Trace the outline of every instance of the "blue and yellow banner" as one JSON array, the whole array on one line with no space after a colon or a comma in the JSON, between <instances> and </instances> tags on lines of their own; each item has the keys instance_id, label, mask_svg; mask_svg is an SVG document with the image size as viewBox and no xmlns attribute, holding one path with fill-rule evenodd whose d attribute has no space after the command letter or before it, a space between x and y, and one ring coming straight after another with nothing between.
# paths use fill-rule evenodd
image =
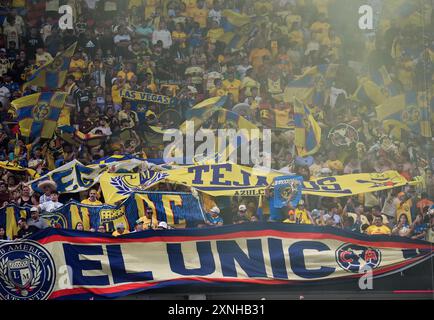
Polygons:
<instances>
[{"instance_id":1,"label":"blue and yellow banner","mask_svg":"<svg viewBox=\"0 0 434 320\"><path fill-rule=\"evenodd\" d=\"M115 237L98 233L50 228L35 234L28 240L16 242L1 242L0 247L0 298L4 300L81 299L103 299L116 298L156 288L206 283L210 285L224 284L225 286L245 284L270 285L319 284L328 280L336 283L344 280L356 282L365 275L368 267L374 279L397 273L433 258L433 246L428 242L393 236L371 236L354 233L335 228L271 223L250 223L210 228L163 230L148 230Z\"/></svg>"},{"instance_id":2,"label":"blue and yellow banner","mask_svg":"<svg viewBox=\"0 0 434 320\"><path fill-rule=\"evenodd\" d=\"M309 105L323 106L325 99L325 90L331 86L332 82L335 78L339 65L335 64L325 64L308 68L303 74L299 76L288 84L284 91L283 100L288 103L293 103L294 97Z\"/></svg>"},{"instance_id":3,"label":"blue and yellow banner","mask_svg":"<svg viewBox=\"0 0 434 320\"><path fill-rule=\"evenodd\" d=\"M363 77L359 79L359 85L352 98L353 99L368 105L376 106L382 103L388 98L389 94L386 89L383 88L369 78L367 77Z\"/></svg>"},{"instance_id":4,"label":"blue and yellow banner","mask_svg":"<svg viewBox=\"0 0 434 320\"><path fill-rule=\"evenodd\" d=\"M265 194L265 189L271 187L275 178L288 175L278 171L261 168L252 168L231 163L220 163L216 164L205 164L189 166L181 166L161 171L149 170L149 172L121 174L105 172L99 179L106 202L112 204L124 200L132 194L144 192L151 187L161 182L175 184L180 184L194 188L198 191L214 196L260 196ZM317 178L307 181L303 181L302 193L327 197L341 197L378 191L406 185L408 181L396 171L387 171L382 173L370 173L354 174Z\"/></svg>"},{"instance_id":5,"label":"blue and yellow banner","mask_svg":"<svg viewBox=\"0 0 434 320\"><path fill-rule=\"evenodd\" d=\"M63 86L68 72L71 59L74 54L77 44L77 42L68 47L66 51L60 54L53 59L53 61L43 66L38 69L32 74L24 85L24 88L31 86L37 86L41 88L45 88L49 90L55 90Z\"/></svg>"},{"instance_id":6,"label":"blue and yellow banner","mask_svg":"<svg viewBox=\"0 0 434 320\"><path fill-rule=\"evenodd\" d=\"M53 212L43 212L41 217L45 219L50 226L57 226L64 229L75 229L78 223L82 223L85 231L92 229L97 230L99 225L104 225L107 231L111 232L115 231L115 226L119 223L123 223L126 229L132 231L135 222L140 219L147 221L155 227L162 221L175 228L184 228L189 225L194 226L199 223L204 223L204 218L200 202L192 194L179 192L146 192L138 194L133 194L127 199L117 206L105 205L92 206L73 201L69 202ZM18 229L17 223L19 218L30 218L30 207L21 207L12 204L0 209L0 227L5 228L7 237L12 239L17 235ZM152 209L152 215L151 219L145 219L146 208Z\"/></svg>"},{"instance_id":7,"label":"blue and yellow banner","mask_svg":"<svg viewBox=\"0 0 434 320\"><path fill-rule=\"evenodd\" d=\"M321 145L321 128L316 121L307 106L303 102L296 98L294 98L294 113L295 135L295 145L297 149L298 155L303 157L308 155L312 155L318 151Z\"/></svg>"},{"instance_id":8,"label":"blue and yellow banner","mask_svg":"<svg viewBox=\"0 0 434 320\"><path fill-rule=\"evenodd\" d=\"M25 172L33 179L38 178L39 176L39 174L33 169L25 167L20 166L19 164L15 162L5 161L0 161L0 168L6 169L6 170L14 172Z\"/></svg>"},{"instance_id":9,"label":"blue and yellow banner","mask_svg":"<svg viewBox=\"0 0 434 320\"><path fill-rule=\"evenodd\" d=\"M122 170L125 170L129 172L147 162L145 160L132 158L127 160L113 161L105 163L94 164L85 166L77 160L74 160L64 165L49 172L43 176L30 182L29 183L34 191L40 193L44 193L38 188L38 184L46 180L50 180L55 182L57 186L57 191L60 193L74 193L87 190L97 183L99 182L100 176L110 168L114 168L114 172L118 172Z\"/></svg>"},{"instance_id":10,"label":"blue and yellow banner","mask_svg":"<svg viewBox=\"0 0 434 320\"><path fill-rule=\"evenodd\" d=\"M409 92L389 98L376 108L378 121L383 121L385 127L393 127L391 134L400 137L400 130L407 130L425 137L432 137L430 118L430 111L434 110L434 98L429 96L424 92L416 92Z\"/></svg>"},{"instance_id":11,"label":"blue and yellow banner","mask_svg":"<svg viewBox=\"0 0 434 320\"><path fill-rule=\"evenodd\" d=\"M43 92L30 95L12 101L11 104L16 110L17 117L16 118L19 123L21 134L26 137L36 138L39 137L46 139L50 139L53 135L57 127L57 123L61 114L66 98L68 94L63 92L57 92L53 93L49 92Z\"/></svg>"}]
</instances>

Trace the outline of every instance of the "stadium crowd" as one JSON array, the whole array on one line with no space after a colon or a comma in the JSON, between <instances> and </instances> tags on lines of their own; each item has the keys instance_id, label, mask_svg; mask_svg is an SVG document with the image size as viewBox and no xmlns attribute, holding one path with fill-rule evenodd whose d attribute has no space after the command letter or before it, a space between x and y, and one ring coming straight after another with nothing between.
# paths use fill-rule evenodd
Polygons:
<instances>
[{"instance_id":1,"label":"stadium crowd","mask_svg":"<svg viewBox=\"0 0 434 320\"><path fill-rule=\"evenodd\" d=\"M155 133L143 127L132 103L119 96L122 89L159 94L176 98L176 105L170 107L147 102L146 124L166 128L184 121L188 110L203 99L215 96L229 96L224 108L231 109L237 105L247 106L248 119L260 127L272 129L272 168L283 172L300 174L307 180L314 177L395 170L410 181L419 176L421 184L338 199L305 196L296 208L274 209L271 189L262 205L254 197L203 198L207 221L202 227L232 223L249 223L264 219L284 222L332 226L369 234L390 234L433 241L434 160L432 140L410 131L393 127L385 128L376 116L374 104L351 99L358 86L358 78L384 66L391 76L392 82L401 92L420 91L432 92L434 68L434 18L424 27L409 24L402 26L399 21L380 16L373 31L357 30L357 6L341 0L135 0L112 1L100 0L36 1L0 1L0 160L14 162L43 174L74 159L86 164L109 155L134 155L144 158L162 158L163 147L155 141ZM31 142L21 136L10 101L40 90L35 87L21 88L32 71L50 62L77 40L78 47L70 63L67 80L62 90L69 93L68 103L71 113L71 124L84 134L100 134L106 136L96 145L72 144L57 136L48 141L37 139ZM274 98L283 93L287 85L308 68L325 64L339 65L332 87L327 89L322 101L308 107L322 129L321 149L310 157L299 157L294 146L294 131L285 127L292 121L293 105ZM98 187L81 194L58 194L52 185L46 185L47 193L37 195L26 184L31 178L23 172L1 169L0 204L4 206L10 203L32 206L32 219L19 221L19 238L47 226L40 214L57 208L73 197L89 205L100 205L104 200ZM341 122L358 135L347 144L337 144L326 134ZM73 30L60 30L58 7L63 4L72 5L74 24ZM253 18L239 29L228 21L227 11ZM135 230L170 227L163 221L153 224L146 220L136 222ZM119 224L113 234L118 235L129 231ZM225 34L235 33L235 37L226 42ZM96 232L106 232L105 227L99 226ZM4 237L4 228L0 228L0 237ZM256 214L260 205L263 215ZM160 117L169 108L172 112ZM75 229L84 229L79 223Z\"/></svg>"}]
</instances>

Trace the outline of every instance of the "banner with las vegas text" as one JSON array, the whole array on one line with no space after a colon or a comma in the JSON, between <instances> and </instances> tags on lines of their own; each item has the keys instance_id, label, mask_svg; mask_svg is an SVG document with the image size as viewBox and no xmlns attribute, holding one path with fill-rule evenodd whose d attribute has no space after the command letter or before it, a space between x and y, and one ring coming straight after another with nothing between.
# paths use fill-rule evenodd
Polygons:
<instances>
[{"instance_id":1,"label":"banner with las vegas text","mask_svg":"<svg viewBox=\"0 0 434 320\"><path fill-rule=\"evenodd\" d=\"M390 236L368 236L334 228L270 223L252 223L248 224L199 229L151 230L128 234L118 237L97 233L49 228L34 234L29 240L0 242L0 298L8 300L49 299L97 299L116 298L154 288L199 283L231 285L239 283L268 285L321 282L331 280L335 283L339 281L357 281L369 268L375 278L395 273L434 257L432 244L422 241Z\"/></svg>"}]
</instances>

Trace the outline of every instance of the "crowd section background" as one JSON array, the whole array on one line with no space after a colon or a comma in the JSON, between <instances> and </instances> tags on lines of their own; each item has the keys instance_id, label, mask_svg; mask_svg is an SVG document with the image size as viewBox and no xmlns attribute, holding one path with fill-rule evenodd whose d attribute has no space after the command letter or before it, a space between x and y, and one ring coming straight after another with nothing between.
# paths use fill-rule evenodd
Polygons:
<instances>
[{"instance_id":1,"label":"crowd section background","mask_svg":"<svg viewBox=\"0 0 434 320\"><path fill-rule=\"evenodd\" d=\"M86 165L110 155L126 155L154 159L162 158L164 146L152 126L168 128L183 122L194 105L208 97L227 96L223 108L231 110L238 104L245 117L258 127L272 129L272 169L300 175L306 180L316 177L395 170L410 181L418 177L420 184L341 199L306 196L297 208L274 208L272 190L264 197L210 197L202 194L202 202L210 225L251 222L263 219L291 223L325 224L367 233L391 233L432 241L433 223L434 178L432 174L434 163L431 130L415 129L422 120L432 125L432 101L434 66L434 21L431 1L285 0L274 1L226 0L24 1L0 1L0 123L0 159L31 169L42 175L75 159ZM84 138L78 144L57 132L53 139L29 138L21 136L10 102L20 97L45 90L34 86L22 87L30 74L52 60L75 42L79 43L70 63L66 83L58 90L68 92L67 105L71 114L70 124L83 134L103 136L92 143ZM305 103L322 130L319 151L300 158L295 146L293 101L287 97L294 82L305 76L307 70L319 70L323 65L336 66L335 73L324 81L311 82L301 90L314 90ZM1 168L0 205L12 204L38 206L40 212L47 209L43 202L53 202L49 191L43 195L35 194L24 184L33 178L29 172ZM422 92L428 104L427 114L421 115L404 104L397 121L385 123L378 113L378 106L387 105L389 97L401 95L408 97ZM121 98L120 90L129 90L173 97L175 103L168 105L149 102L135 103ZM59 202L65 203L72 199L98 204L105 202L97 185L94 190L73 194L59 194ZM374 8L374 30L360 30L358 8L367 2ZM73 8L74 30L60 30L58 7L65 3ZM189 191L187 187L160 184L153 190L168 191ZM218 123L218 117L211 117L204 126ZM137 111L141 108L146 110L144 119Z\"/></svg>"}]
</instances>

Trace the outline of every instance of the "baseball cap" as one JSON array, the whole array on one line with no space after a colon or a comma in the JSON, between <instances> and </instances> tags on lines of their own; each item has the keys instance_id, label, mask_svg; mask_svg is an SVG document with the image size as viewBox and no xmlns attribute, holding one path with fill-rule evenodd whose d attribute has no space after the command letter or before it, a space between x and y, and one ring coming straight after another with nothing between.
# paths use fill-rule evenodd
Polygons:
<instances>
[{"instance_id":1,"label":"baseball cap","mask_svg":"<svg viewBox=\"0 0 434 320\"><path fill-rule=\"evenodd\" d=\"M239 206L238 210L241 211L246 211L247 210L246 206L242 204L242 205Z\"/></svg>"},{"instance_id":2,"label":"baseball cap","mask_svg":"<svg viewBox=\"0 0 434 320\"><path fill-rule=\"evenodd\" d=\"M123 223L119 223L116 225L116 229L125 228L124 224Z\"/></svg>"},{"instance_id":3,"label":"baseball cap","mask_svg":"<svg viewBox=\"0 0 434 320\"><path fill-rule=\"evenodd\" d=\"M30 212L39 212L38 208L36 207L32 207L30 210Z\"/></svg>"},{"instance_id":4,"label":"baseball cap","mask_svg":"<svg viewBox=\"0 0 434 320\"><path fill-rule=\"evenodd\" d=\"M210 209L210 213L211 212L219 214L220 213L220 209L216 206L214 206L214 207Z\"/></svg>"},{"instance_id":5,"label":"baseball cap","mask_svg":"<svg viewBox=\"0 0 434 320\"><path fill-rule=\"evenodd\" d=\"M4 48L0 48L0 53L6 53L6 49Z\"/></svg>"},{"instance_id":6,"label":"baseball cap","mask_svg":"<svg viewBox=\"0 0 434 320\"><path fill-rule=\"evenodd\" d=\"M160 222L159 222L158 226L159 228L168 229L168 226L166 222L162 221Z\"/></svg>"}]
</instances>

